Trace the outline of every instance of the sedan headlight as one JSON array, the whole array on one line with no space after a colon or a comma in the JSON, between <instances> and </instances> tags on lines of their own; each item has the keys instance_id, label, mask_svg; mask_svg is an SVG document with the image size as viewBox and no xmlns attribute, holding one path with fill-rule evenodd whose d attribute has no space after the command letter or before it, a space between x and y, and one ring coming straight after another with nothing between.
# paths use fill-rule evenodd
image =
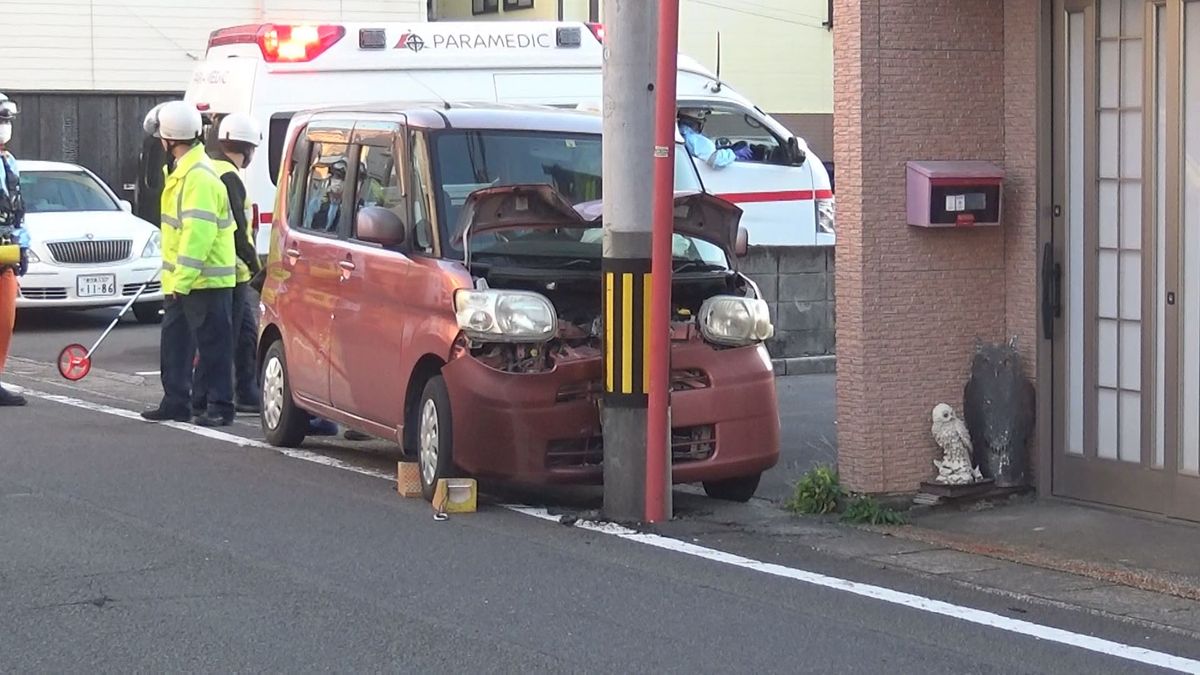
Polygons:
<instances>
[{"instance_id":1,"label":"sedan headlight","mask_svg":"<svg viewBox=\"0 0 1200 675\"><path fill-rule=\"evenodd\" d=\"M149 258L161 256L162 251L161 244L161 233L156 230L152 235L143 250L141 258Z\"/></svg>"},{"instance_id":2,"label":"sedan headlight","mask_svg":"<svg viewBox=\"0 0 1200 675\"><path fill-rule=\"evenodd\" d=\"M557 314L549 299L539 294L530 292L498 290L474 290L462 289L457 292L454 299L456 316L459 327L472 339L505 342L541 342L553 338L557 332Z\"/></svg>"},{"instance_id":3,"label":"sedan headlight","mask_svg":"<svg viewBox=\"0 0 1200 675\"><path fill-rule=\"evenodd\" d=\"M30 248L26 250L28 264L36 264L41 262L40 257Z\"/></svg>"},{"instance_id":4,"label":"sedan headlight","mask_svg":"<svg viewBox=\"0 0 1200 675\"><path fill-rule=\"evenodd\" d=\"M699 320L702 335L708 340L716 344L730 346L743 346L764 341L772 337L774 330L771 322L767 303L760 299L735 296L716 296L705 301L700 309Z\"/></svg>"}]
</instances>

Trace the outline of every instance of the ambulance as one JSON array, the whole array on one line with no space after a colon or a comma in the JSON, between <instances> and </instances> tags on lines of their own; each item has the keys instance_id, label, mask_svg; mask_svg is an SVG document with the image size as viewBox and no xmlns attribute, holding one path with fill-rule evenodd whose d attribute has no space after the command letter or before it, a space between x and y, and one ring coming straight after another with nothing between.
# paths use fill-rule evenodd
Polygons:
<instances>
[{"instance_id":1,"label":"ambulance","mask_svg":"<svg viewBox=\"0 0 1200 675\"><path fill-rule=\"evenodd\" d=\"M392 101L490 102L578 108L597 107L602 96L603 25L574 22L437 22L436 23L254 24L219 29L211 33L205 58L196 67L184 97L214 121L231 112L246 112L259 119L266 141L247 169L246 184L256 214L258 251L266 255L282 151L291 117L300 111L337 105ZM695 61L679 55L678 105L705 118L703 133L721 147L752 147L753 159L715 168L697 160L706 190L739 205L752 245L805 246L834 244L834 198L827 169L805 142Z\"/></svg>"}]
</instances>

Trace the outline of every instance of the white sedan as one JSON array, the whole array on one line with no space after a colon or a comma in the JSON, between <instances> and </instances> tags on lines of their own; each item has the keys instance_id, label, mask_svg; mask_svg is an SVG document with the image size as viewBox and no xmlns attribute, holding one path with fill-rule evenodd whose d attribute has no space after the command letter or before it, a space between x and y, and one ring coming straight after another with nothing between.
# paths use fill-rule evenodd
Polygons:
<instances>
[{"instance_id":1,"label":"white sedan","mask_svg":"<svg viewBox=\"0 0 1200 675\"><path fill-rule=\"evenodd\" d=\"M35 161L19 161L22 191L27 212L25 221L31 240L29 270L20 282L19 308L87 308L125 305L145 282L151 282L132 310L140 322L161 321L162 292L156 274L161 266L161 236L157 227L133 215L129 203L121 199L91 171L73 164Z\"/></svg>"}]
</instances>

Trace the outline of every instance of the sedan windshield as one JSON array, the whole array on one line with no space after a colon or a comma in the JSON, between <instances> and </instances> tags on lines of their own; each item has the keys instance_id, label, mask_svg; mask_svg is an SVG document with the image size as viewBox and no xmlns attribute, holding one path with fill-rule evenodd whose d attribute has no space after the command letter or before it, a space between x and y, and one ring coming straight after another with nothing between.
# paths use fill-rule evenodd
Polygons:
<instances>
[{"instance_id":1,"label":"sedan windshield","mask_svg":"<svg viewBox=\"0 0 1200 675\"><path fill-rule=\"evenodd\" d=\"M21 178L21 191L28 213L107 211L119 211L119 206L96 180L86 173L75 171L37 171L22 173Z\"/></svg>"},{"instance_id":2,"label":"sedan windshield","mask_svg":"<svg viewBox=\"0 0 1200 675\"><path fill-rule=\"evenodd\" d=\"M601 141L599 136L542 132L449 130L434 136L433 158L440 190L436 198L444 230L443 241L449 244L461 227L458 217L468 195L482 188L523 184L548 184L575 206L602 198ZM521 259L524 264L536 264L533 259L559 259L550 264L559 265L564 257L589 268L601 258L601 228L525 228L486 233L471 238L470 248L472 255ZM675 234L674 248L676 257L709 266L726 268L727 262L723 249L711 243ZM682 146L678 144L675 156L675 191L700 192L702 187L696 168ZM462 250L451 244L444 250L448 254L461 254Z\"/></svg>"}]
</instances>

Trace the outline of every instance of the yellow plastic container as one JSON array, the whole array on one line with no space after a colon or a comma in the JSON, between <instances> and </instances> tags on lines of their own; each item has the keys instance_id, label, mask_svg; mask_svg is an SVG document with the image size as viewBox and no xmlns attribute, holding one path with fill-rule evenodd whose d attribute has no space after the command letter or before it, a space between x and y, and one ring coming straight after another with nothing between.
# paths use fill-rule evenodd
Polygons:
<instances>
[{"instance_id":1,"label":"yellow plastic container","mask_svg":"<svg viewBox=\"0 0 1200 675\"><path fill-rule=\"evenodd\" d=\"M474 513L477 508L477 483L475 479L459 478L452 478L448 479L440 479L437 484L433 500L433 506L436 511L442 513Z\"/></svg>"},{"instance_id":2,"label":"yellow plastic container","mask_svg":"<svg viewBox=\"0 0 1200 675\"><path fill-rule=\"evenodd\" d=\"M16 245L0 245L0 266L16 266L20 264L20 248Z\"/></svg>"}]
</instances>

